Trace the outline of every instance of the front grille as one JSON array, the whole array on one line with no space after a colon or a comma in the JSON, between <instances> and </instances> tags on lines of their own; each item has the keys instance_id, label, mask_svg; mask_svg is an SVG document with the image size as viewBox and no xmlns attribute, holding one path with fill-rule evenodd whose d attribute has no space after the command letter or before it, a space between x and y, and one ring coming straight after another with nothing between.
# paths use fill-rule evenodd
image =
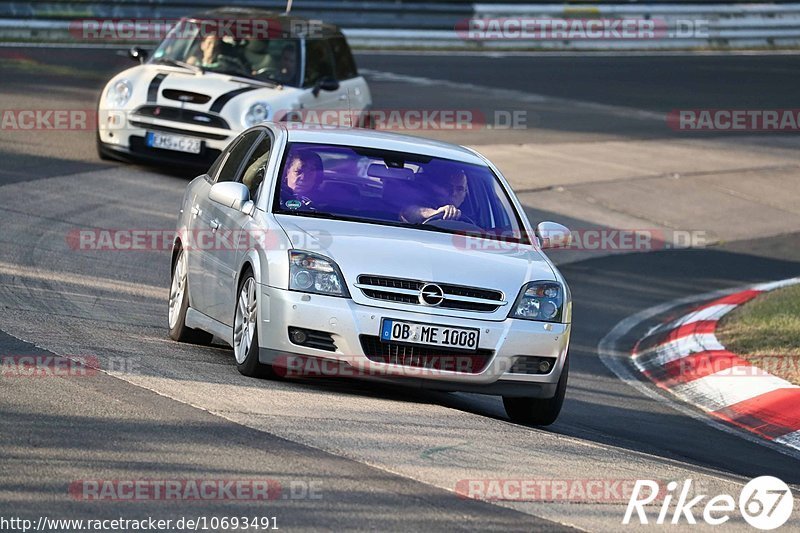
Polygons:
<instances>
[{"instance_id":1,"label":"front grille","mask_svg":"<svg viewBox=\"0 0 800 533\"><path fill-rule=\"evenodd\" d=\"M181 108L165 106L151 105L145 105L138 108L133 112L133 116L139 115L145 117L155 118L172 121L201 126L205 126L223 129L231 129L226 120L217 115Z\"/></svg>"},{"instance_id":2,"label":"front grille","mask_svg":"<svg viewBox=\"0 0 800 533\"><path fill-rule=\"evenodd\" d=\"M517 374L537 374L541 375L550 373L555 365L556 359L547 357L521 356L516 359L509 372ZM543 370L539 366L546 361L547 364L547 368Z\"/></svg>"},{"instance_id":3,"label":"front grille","mask_svg":"<svg viewBox=\"0 0 800 533\"><path fill-rule=\"evenodd\" d=\"M211 97L207 95L187 91L171 89L163 89L162 94L165 98L189 103L204 104L210 101Z\"/></svg>"},{"instance_id":4,"label":"front grille","mask_svg":"<svg viewBox=\"0 0 800 533\"><path fill-rule=\"evenodd\" d=\"M130 124L136 127L153 131L157 131L170 133L214 140L223 140L228 138L228 135L213 134L209 133L164 126L147 123L134 120L130 120Z\"/></svg>"},{"instance_id":5,"label":"front grille","mask_svg":"<svg viewBox=\"0 0 800 533\"><path fill-rule=\"evenodd\" d=\"M422 282L402 279L363 275L358 278L358 283L368 286L381 287L373 289L364 287L360 287L363 293L369 298L400 302L414 304L419 304L419 298L417 293L413 295L390 291L381 290L380 288L398 289L418 292L424 284Z\"/></svg>"},{"instance_id":6,"label":"front grille","mask_svg":"<svg viewBox=\"0 0 800 533\"><path fill-rule=\"evenodd\" d=\"M484 370L490 361L494 352L486 349L479 349L473 353L441 347L412 345L394 342L382 342L378 336L361 335L360 339L362 348L366 357L373 362L437 370L451 371L472 374L477 374Z\"/></svg>"},{"instance_id":7,"label":"front grille","mask_svg":"<svg viewBox=\"0 0 800 533\"><path fill-rule=\"evenodd\" d=\"M419 292L428 282L398 278L394 278L372 275L359 275L357 286L367 298L420 305ZM442 290L444 294L444 299L438 307L452 309L485 312L492 312L506 304L503 292L496 290L461 286L444 283L436 283Z\"/></svg>"}]
</instances>

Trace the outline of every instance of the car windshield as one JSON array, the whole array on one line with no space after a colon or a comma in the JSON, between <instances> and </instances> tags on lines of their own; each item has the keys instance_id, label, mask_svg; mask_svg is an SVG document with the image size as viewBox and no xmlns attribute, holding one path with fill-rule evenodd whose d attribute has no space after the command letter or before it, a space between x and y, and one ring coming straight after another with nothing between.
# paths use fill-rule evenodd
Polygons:
<instances>
[{"instance_id":1,"label":"car windshield","mask_svg":"<svg viewBox=\"0 0 800 533\"><path fill-rule=\"evenodd\" d=\"M240 76L288 86L299 86L299 69L300 43L298 39L288 38L269 38L266 31L231 32L223 21L206 21L184 20L172 29L153 54L152 62L176 65L199 70Z\"/></svg>"},{"instance_id":2,"label":"car windshield","mask_svg":"<svg viewBox=\"0 0 800 533\"><path fill-rule=\"evenodd\" d=\"M288 148L281 170L273 210L277 213L341 220L359 221L396 226L407 226L434 231L474 235L526 243L519 218L499 180L489 167L421 155L347 146L310 143L291 143Z\"/></svg>"}]
</instances>

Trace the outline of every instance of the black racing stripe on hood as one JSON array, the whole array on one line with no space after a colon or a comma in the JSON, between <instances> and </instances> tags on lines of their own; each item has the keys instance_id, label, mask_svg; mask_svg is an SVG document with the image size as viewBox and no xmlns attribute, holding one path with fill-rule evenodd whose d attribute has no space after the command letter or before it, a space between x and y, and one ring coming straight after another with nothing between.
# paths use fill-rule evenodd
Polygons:
<instances>
[{"instance_id":1,"label":"black racing stripe on hood","mask_svg":"<svg viewBox=\"0 0 800 533\"><path fill-rule=\"evenodd\" d=\"M156 103L158 96L158 90L162 82L166 78L167 74L163 73L159 73L159 74L155 76L149 85L147 95L147 103Z\"/></svg>"},{"instance_id":2,"label":"black racing stripe on hood","mask_svg":"<svg viewBox=\"0 0 800 533\"><path fill-rule=\"evenodd\" d=\"M229 101L239 95L253 90L257 89L257 87L246 87L230 91L219 96L212 104L210 108L210 112L220 112Z\"/></svg>"}]
</instances>

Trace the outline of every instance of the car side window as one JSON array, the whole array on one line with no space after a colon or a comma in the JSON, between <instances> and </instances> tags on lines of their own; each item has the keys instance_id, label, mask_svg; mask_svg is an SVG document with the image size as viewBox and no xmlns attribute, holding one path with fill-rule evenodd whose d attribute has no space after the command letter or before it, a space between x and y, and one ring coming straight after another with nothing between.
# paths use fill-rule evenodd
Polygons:
<instances>
[{"instance_id":1,"label":"car side window","mask_svg":"<svg viewBox=\"0 0 800 533\"><path fill-rule=\"evenodd\" d=\"M345 80L353 78L358 75L357 68L350 49L344 37L340 37L329 40L332 49L335 63L335 72L337 80Z\"/></svg>"},{"instance_id":2,"label":"car side window","mask_svg":"<svg viewBox=\"0 0 800 533\"><path fill-rule=\"evenodd\" d=\"M212 181L219 170L222 163L225 159L227 152L223 150L207 172L207 174Z\"/></svg>"},{"instance_id":3,"label":"car side window","mask_svg":"<svg viewBox=\"0 0 800 533\"><path fill-rule=\"evenodd\" d=\"M312 87L321 79L334 77L334 67L332 53L327 40L321 39L310 39L306 41L306 70L304 80L304 87Z\"/></svg>"},{"instance_id":4,"label":"car side window","mask_svg":"<svg viewBox=\"0 0 800 533\"><path fill-rule=\"evenodd\" d=\"M256 202L264 181L268 162L271 151L272 139L268 133L259 141L247 160L242 174L241 183L247 186L250 192L250 197L252 201Z\"/></svg>"},{"instance_id":5,"label":"car side window","mask_svg":"<svg viewBox=\"0 0 800 533\"><path fill-rule=\"evenodd\" d=\"M238 139L229 151L229 154L222 167L217 178L217 182L236 181L239 175L239 169L242 167L243 161L253 144L263 132L262 130L255 130L247 133Z\"/></svg>"}]
</instances>

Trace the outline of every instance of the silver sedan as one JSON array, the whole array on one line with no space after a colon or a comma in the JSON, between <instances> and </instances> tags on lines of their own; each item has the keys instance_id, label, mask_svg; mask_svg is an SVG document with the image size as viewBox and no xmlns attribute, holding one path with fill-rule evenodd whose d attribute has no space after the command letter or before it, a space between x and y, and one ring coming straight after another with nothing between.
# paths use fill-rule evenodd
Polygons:
<instances>
[{"instance_id":1,"label":"silver sedan","mask_svg":"<svg viewBox=\"0 0 800 533\"><path fill-rule=\"evenodd\" d=\"M463 147L407 136L360 129L311 128L266 122L244 132L229 145L208 172L191 181L184 194L173 252L169 315L170 336L177 341L208 343L215 337L232 346L239 371L246 376L274 377L351 376L383 380L440 390L501 395L511 420L543 426L557 420L566 391L572 298L562 275L542 252L546 246L570 242L567 228L545 221L533 229L513 191L494 165L475 151Z\"/></svg>"}]
</instances>

